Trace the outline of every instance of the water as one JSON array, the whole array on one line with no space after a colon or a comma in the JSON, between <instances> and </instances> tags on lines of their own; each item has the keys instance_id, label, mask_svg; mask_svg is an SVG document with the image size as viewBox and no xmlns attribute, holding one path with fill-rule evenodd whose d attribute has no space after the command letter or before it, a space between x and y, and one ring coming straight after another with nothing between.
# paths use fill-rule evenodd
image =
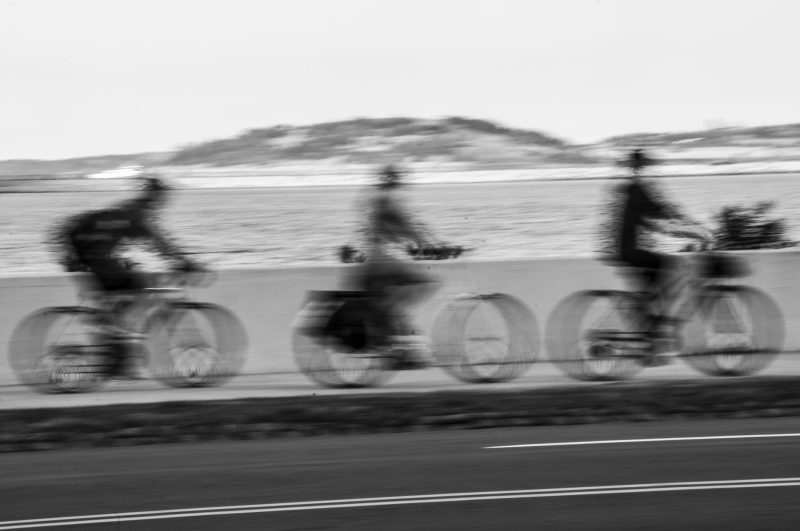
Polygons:
<instances>
[{"instance_id":1,"label":"water","mask_svg":"<svg viewBox=\"0 0 800 531\"><path fill-rule=\"evenodd\" d=\"M216 267L336 263L337 246L355 242L360 215L357 205L363 188L340 186L334 187L206 189L179 189L162 218L162 225L187 250ZM597 225L608 188L618 182L606 180L414 185L405 189L408 205L442 240L474 249L466 256L478 259L525 258L588 255L596 250ZM110 190L95 192L24 193L0 194L3 218L1 243L3 251L2 273L54 273L60 271L46 242L46 232L58 219L86 209L96 208L131 195L127 192ZM665 178L657 179L668 197L679 202L687 213L705 222L723 205L776 201L775 215L786 218L792 239L800 239L800 176L792 174Z\"/></svg>"}]
</instances>

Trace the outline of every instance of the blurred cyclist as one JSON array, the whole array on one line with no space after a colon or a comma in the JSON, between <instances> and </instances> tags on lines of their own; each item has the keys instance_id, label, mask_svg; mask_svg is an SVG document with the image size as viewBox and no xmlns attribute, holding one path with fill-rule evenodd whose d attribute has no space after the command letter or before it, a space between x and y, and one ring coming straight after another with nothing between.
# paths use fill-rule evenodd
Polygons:
<instances>
[{"instance_id":1,"label":"blurred cyclist","mask_svg":"<svg viewBox=\"0 0 800 531\"><path fill-rule=\"evenodd\" d=\"M378 175L378 184L370 192L366 203L367 215L365 261L355 279L356 288L368 293L374 305L371 324L384 346L389 350L405 342L413 347L400 355L405 357L399 362L405 369L425 365L420 353L412 354L410 350L421 349L418 336L405 312L410 306L420 303L432 295L437 288L435 280L409 259L406 246L410 243L420 248L435 246L427 229L410 216L396 192L402 184L402 173L391 165L383 168Z\"/></svg>"},{"instance_id":2,"label":"blurred cyclist","mask_svg":"<svg viewBox=\"0 0 800 531\"><path fill-rule=\"evenodd\" d=\"M126 313L135 301L127 300L123 297L106 297L110 294L133 294L147 287L146 276L134 269L134 264L122 255L123 246L130 241L147 241L156 252L170 259L177 270L190 271L202 270L200 266L182 256L180 251L158 228L154 219L157 212L168 200L169 186L157 175L149 174L143 177L139 195L109 208L82 213L67 220L59 230L58 238L63 253L61 262L67 271L83 271L91 273L93 290L99 292L101 302L113 304L107 309L109 321L103 324L109 340L115 347L117 362L112 372L116 376L128 369L123 340L135 335L126 324Z\"/></svg>"},{"instance_id":3,"label":"blurred cyclist","mask_svg":"<svg viewBox=\"0 0 800 531\"><path fill-rule=\"evenodd\" d=\"M631 171L629 179L616 189L615 207L611 213L613 220L611 258L618 265L635 268L637 289L647 294L646 318L647 328L653 339L658 338L670 323L667 317L674 294L671 289L680 275L678 258L651 250L653 233L659 233L681 237L707 238L707 234L701 226L680 212L677 206L664 199L653 183L644 177L644 170L655 163L642 149L634 149L623 164ZM648 364L655 365L664 364L665 360L656 357L654 351Z\"/></svg>"}]
</instances>

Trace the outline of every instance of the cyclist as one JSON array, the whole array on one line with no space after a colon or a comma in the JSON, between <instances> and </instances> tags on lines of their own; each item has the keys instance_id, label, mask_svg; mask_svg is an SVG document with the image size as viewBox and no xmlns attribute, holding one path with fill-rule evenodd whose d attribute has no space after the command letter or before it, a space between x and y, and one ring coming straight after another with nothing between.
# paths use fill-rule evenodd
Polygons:
<instances>
[{"instance_id":1,"label":"cyclist","mask_svg":"<svg viewBox=\"0 0 800 531\"><path fill-rule=\"evenodd\" d=\"M617 196L611 213L613 223L611 257L616 264L635 268L637 273L635 279L639 285L639 290L647 293L646 316L646 327L652 339L658 339L670 323L668 316L671 303L675 295L671 290L680 274L679 268L680 262L676 257L651 250L652 234L659 233L682 237L707 238L705 230L698 224L680 212L676 205L664 199L652 182L644 177L644 169L656 163L642 149L638 148L630 152L624 164L630 171L629 179L616 189ZM655 350L651 350L651 355L645 363L651 365L660 365L666 363L666 359L657 356Z\"/></svg>"},{"instance_id":2,"label":"cyclist","mask_svg":"<svg viewBox=\"0 0 800 531\"><path fill-rule=\"evenodd\" d=\"M395 347L402 345L397 362L399 368L418 368L426 364L418 336L406 314L406 310L432 296L436 289L436 281L408 259L406 246L410 243L420 248L435 246L426 227L411 216L396 193L402 183L402 172L389 164L378 173L378 185L371 189L366 202L367 224L365 231L365 260L355 279L356 288L368 293L374 306L371 325L383 347L390 351Z\"/></svg>"},{"instance_id":3,"label":"cyclist","mask_svg":"<svg viewBox=\"0 0 800 531\"><path fill-rule=\"evenodd\" d=\"M166 202L170 188L161 178L153 174L147 174L142 177L141 189L138 196L108 208L82 213L71 218L58 229L57 241L62 248L62 264L67 271L83 271L91 273L93 289L101 295L100 302L112 304L110 308L105 308L109 322L103 323L109 344L114 347L115 360L111 376L120 377L133 367L127 367L133 360L128 359L124 340L136 336L126 324L127 311L133 307L133 301L108 295L134 294L148 286L145 276L136 270L134 264L123 256L121 251L125 243L137 240L149 242L155 251L172 260L176 269L186 271L197 271L202 269L199 265L185 258L177 247L158 228L154 221L156 213Z\"/></svg>"}]
</instances>

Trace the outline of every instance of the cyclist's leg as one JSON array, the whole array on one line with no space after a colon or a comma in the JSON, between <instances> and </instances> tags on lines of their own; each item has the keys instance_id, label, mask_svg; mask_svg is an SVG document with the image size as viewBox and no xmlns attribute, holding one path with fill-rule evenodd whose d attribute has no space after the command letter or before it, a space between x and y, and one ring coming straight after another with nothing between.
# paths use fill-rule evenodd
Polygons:
<instances>
[{"instance_id":1,"label":"cyclist's leg","mask_svg":"<svg viewBox=\"0 0 800 531\"><path fill-rule=\"evenodd\" d=\"M651 312L651 306L650 302L653 292L654 276L649 254L640 252L634 248L625 248L615 259L613 264L622 269L628 290L640 296L636 298L637 303L637 309L642 322L641 324L645 329L649 327L649 316Z\"/></svg>"},{"instance_id":2,"label":"cyclist's leg","mask_svg":"<svg viewBox=\"0 0 800 531\"><path fill-rule=\"evenodd\" d=\"M384 273L385 283L389 287L388 304L393 314L395 321L394 329L396 335L417 335L408 313L411 308L422 303L431 297L438 288L439 284L435 279L424 272L417 264L401 261L385 264L386 269Z\"/></svg>"},{"instance_id":3,"label":"cyclist's leg","mask_svg":"<svg viewBox=\"0 0 800 531\"><path fill-rule=\"evenodd\" d=\"M433 295L439 287L439 282L425 272L417 264L406 262L397 262L392 266L391 277L392 292L390 297L392 316L392 343L399 347L399 368L415 369L427 367L432 361L432 356L427 342L415 325L410 313L412 308L422 303Z\"/></svg>"},{"instance_id":4,"label":"cyclist's leg","mask_svg":"<svg viewBox=\"0 0 800 531\"><path fill-rule=\"evenodd\" d=\"M400 288L397 298L398 305L404 308L408 308L421 304L429 299L437 292L440 287L440 282L431 276L427 274L414 264L402 263L402 268L398 273L397 283Z\"/></svg>"},{"instance_id":5,"label":"cyclist's leg","mask_svg":"<svg viewBox=\"0 0 800 531\"><path fill-rule=\"evenodd\" d=\"M651 253L650 263L653 264L653 287L652 308L651 312L655 318L656 324L669 324L670 320L669 318L672 306L679 293L680 277L681 273L680 268L680 262L678 258L670 255L658 253Z\"/></svg>"},{"instance_id":6,"label":"cyclist's leg","mask_svg":"<svg viewBox=\"0 0 800 531\"><path fill-rule=\"evenodd\" d=\"M639 291L644 293L646 297L643 320L643 327L649 337L647 355L641 362L647 366L659 366L669 363L668 359L658 355L661 350L663 335L665 331L662 324L670 306L665 298L665 288L671 281L675 260L670 256L639 249L628 249L621 256L625 264L636 269L638 277Z\"/></svg>"},{"instance_id":7,"label":"cyclist's leg","mask_svg":"<svg viewBox=\"0 0 800 531\"><path fill-rule=\"evenodd\" d=\"M425 347L406 312L409 306L420 302L432 293L433 279L421 273L411 264L398 260L382 260L367 262L364 268L363 287L370 294L375 308L371 322L379 332L378 346L386 347L387 351L396 357L396 368L402 369L425 368L429 363L429 356Z\"/></svg>"},{"instance_id":8,"label":"cyclist's leg","mask_svg":"<svg viewBox=\"0 0 800 531\"><path fill-rule=\"evenodd\" d=\"M142 292L146 285L143 276L138 272L129 268L122 262L113 258L103 258L92 261L90 267L103 291L113 302L110 312L114 319L114 324L122 329L132 328L128 325L128 312L135 304L135 295ZM123 296L130 295L130 297Z\"/></svg>"},{"instance_id":9,"label":"cyclist's leg","mask_svg":"<svg viewBox=\"0 0 800 531\"><path fill-rule=\"evenodd\" d=\"M145 285L141 276L116 259L103 257L87 261L87 265L92 273L101 292L101 297L107 305L103 309L106 313L106 319L102 326L104 342L108 346L110 354L113 360L110 372L112 376L116 376L134 371L133 360L130 354L129 342L132 335L128 312L133 305L133 299L124 297L125 294L132 294L143 289Z\"/></svg>"},{"instance_id":10,"label":"cyclist's leg","mask_svg":"<svg viewBox=\"0 0 800 531\"><path fill-rule=\"evenodd\" d=\"M646 323L651 324L661 314L660 285L663 276L661 270L663 263L661 256L656 253L645 250L636 249L626 254L626 263L630 266L636 269L636 277L639 287L638 291L645 293L646 301Z\"/></svg>"},{"instance_id":11,"label":"cyclist's leg","mask_svg":"<svg viewBox=\"0 0 800 531\"><path fill-rule=\"evenodd\" d=\"M351 277L349 286L366 294L370 310L367 314L366 319L367 325L370 332L372 346L389 346L392 333L392 310L390 293L391 287L391 282L387 275L383 262L375 261L367 261L359 267L357 272Z\"/></svg>"}]
</instances>

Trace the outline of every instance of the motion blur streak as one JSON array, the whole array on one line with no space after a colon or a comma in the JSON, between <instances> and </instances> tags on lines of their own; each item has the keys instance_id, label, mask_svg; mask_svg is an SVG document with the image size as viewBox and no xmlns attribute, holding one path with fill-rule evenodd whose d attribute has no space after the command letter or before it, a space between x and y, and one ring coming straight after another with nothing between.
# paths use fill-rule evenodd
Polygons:
<instances>
[{"instance_id":1,"label":"motion blur streak","mask_svg":"<svg viewBox=\"0 0 800 531\"><path fill-rule=\"evenodd\" d=\"M0 522L0 531L6 530L40 528L181 518L327 509L355 508L434 503L445 503L511 499L644 493L752 488L800 486L800 477L716 481L659 483L522 490L439 494L374 498L362 498L267 504L153 511L22 520Z\"/></svg>"},{"instance_id":2,"label":"motion blur streak","mask_svg":"<svg viewBox=\"0 0 800 531\"><path fill-rule=\"evenodd\" d=\"M664 438L631 439L609 440L581 441L546 443L540 443L491 446L485 447L485 449L504 449L523 448L546 447L587 445L614 444L637 443L664 442L697 441L735 439L771 438L788 437L800 437L800 433L787 433L783 434L758 434L715 436L678 437Z\"/></svg>"}]
</instances>

